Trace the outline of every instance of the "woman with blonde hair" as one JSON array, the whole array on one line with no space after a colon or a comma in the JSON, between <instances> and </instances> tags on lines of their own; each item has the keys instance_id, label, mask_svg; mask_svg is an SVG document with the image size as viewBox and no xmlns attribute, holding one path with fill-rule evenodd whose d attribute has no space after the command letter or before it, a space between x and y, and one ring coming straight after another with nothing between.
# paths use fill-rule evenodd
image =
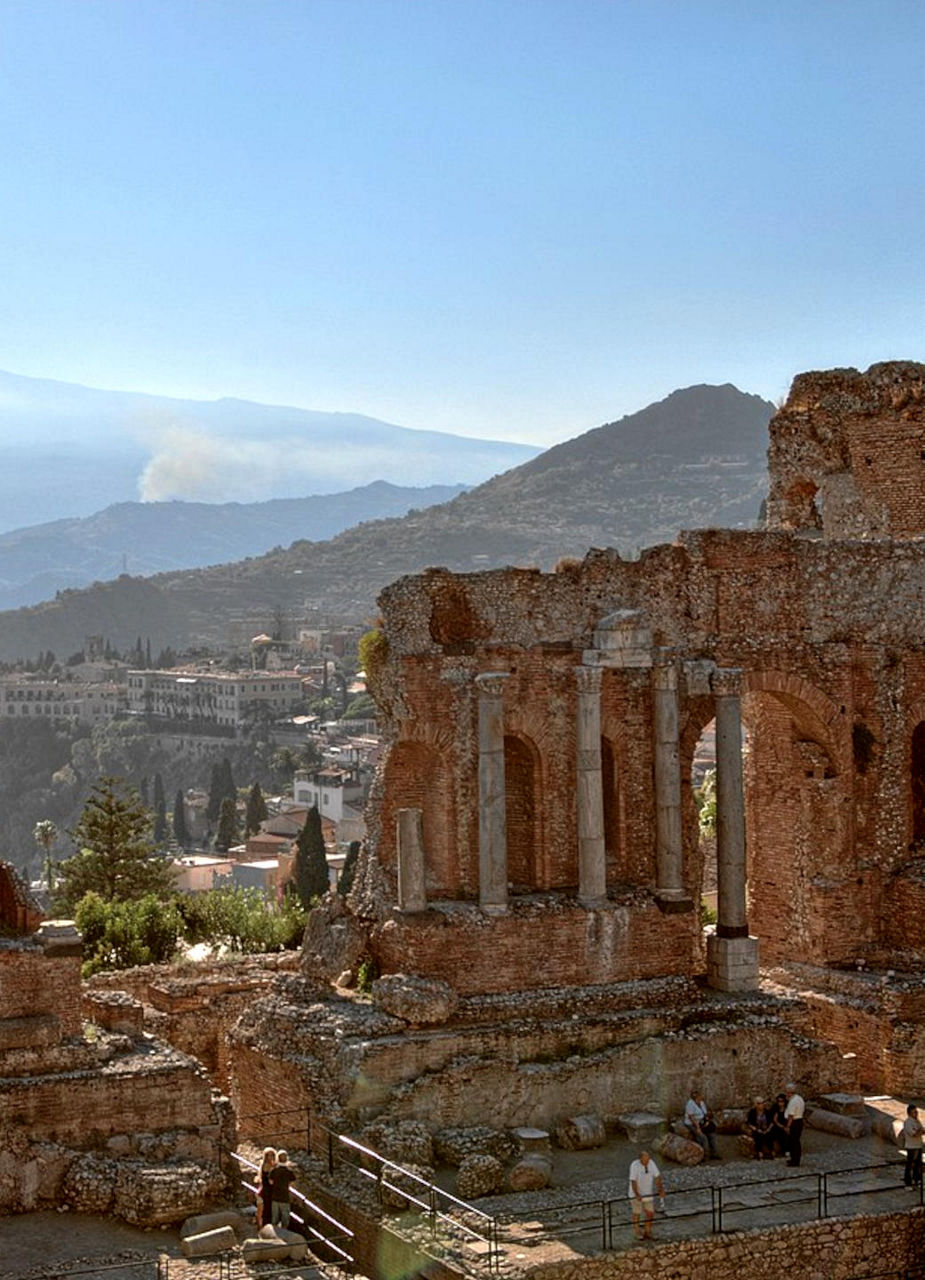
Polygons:
<instances>
[{"instance_id":1,"label":"woman with blonde hair","mask_svg":"<svg viewBox=\"0 0 925 1280\"><path fill-rule=\"evenodd\" d=\"M269 1178L270 1173L277 1163L277 1151L271 1147L265 1147L258 1173L259 1182L257 1192L257 1228L270 1224L272 1212L272 1190Z\"/></svg>"}]
</instances>

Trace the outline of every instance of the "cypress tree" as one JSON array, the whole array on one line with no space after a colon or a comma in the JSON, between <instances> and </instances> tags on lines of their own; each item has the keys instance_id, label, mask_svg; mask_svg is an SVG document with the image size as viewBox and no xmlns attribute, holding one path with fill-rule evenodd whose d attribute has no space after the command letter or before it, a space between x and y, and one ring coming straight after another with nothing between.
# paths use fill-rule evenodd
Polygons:
<instances>
[{"instance_id":1,"label":"cypress tree","mask_svg":"<svg viewBox=\"0 0 925 1280\"><path fill-rule=\"evenodd\" d=\"M316 805L308 810L305 823L297 839L294 875L295 890L302 905L308 908L314 900L325 895L330 886L320 814Z\"/></svg>"},{"instance_id":2,"label":"cypress tree","mask_svg":"<svg viewBox=\"0 0 925 1280\"><path fill-rule=\"evenodd\" d=\"M156 772L154 776L153 801L154 816L153 835L155 843L161 844L168 838L168 826L166 812L166 801L163 780L160 772Z\"/></svg>"},{"instance_id":3,"label":"cypress tree","mask_svg":"<svg viewBox=\"0 0 925 1280\"><path fill-rule=\"evenodd\" d=\"M221 803L217 834L215 840L215 849L225 852L234 845L238 843L239 837L236 804L232 798L225 797Z\"/></svg>"},{"instance_id":4,"label":"cypress tree","mask_svg":"<svg viewBox=\"0 0 925 1280\"><path fill-rule=\"evenodd\" d=\"M360 849L360 841L353 841L349 844L347 853L337 886L338 895L345 896L349 893L355 879L356 867Z\"/></svg>"},{"instance_id":5,"label":"cypress tree","mask_svg":"<svg viewBox=\"0 0 925 1280\"><path fill-rule=\"evenodd\" d=\"M173 832L175 841L181 849L186 847L190 842L190 835L186 820L186 812L183 793L182 789L178 789L175 798L173 810Z\"/></svg>"},{"instance_id":6,"label":"cypress tree","mask_svg":"<svg viewBox=\"0 0 925 1280\"><path fill-rule=\"evenodd\" d=\"M259 783L255 781L250 790L247 802L245 820L245 838L260 831L260 825L268 816L267 807Z\"/></svg>"}]
</instances>

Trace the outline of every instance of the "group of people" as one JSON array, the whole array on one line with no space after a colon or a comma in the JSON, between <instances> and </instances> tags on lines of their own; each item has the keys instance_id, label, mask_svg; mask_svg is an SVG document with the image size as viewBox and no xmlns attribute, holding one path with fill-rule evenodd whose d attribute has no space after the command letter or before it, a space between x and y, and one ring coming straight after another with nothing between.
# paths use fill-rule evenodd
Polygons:
<instances>
[{"instance_id":1,"label":"group of people","mask_svg":"<svg viewBox=\"0 0 925 1280\"><path fill-rule=\"evenodd\" d=\"M761 1097L755 1097L746 1118L745 1132L754 1141L754 1155L756 1159L770 1159L785 1155L789 1166L798 1167L802 1160L802 1134L804 1121L805 1103L794 1084L788 1084L785 1090L777 1094L776 1099L769 1104Z\"/></svg>"},{"instance_id":2,"label":"group of people","mask_svg":"<svg viewBox=\"0 0 925 1280\"><path fill-rule=\"evenodd\" d=\"M268 1147L264 1149L259 1171L259 1184L257 1188L257 1228L267 1225L288 1228L290 1215L290 1189L296 1175L289 1163L287 1151Z\"/></svg>"}]
</instances>

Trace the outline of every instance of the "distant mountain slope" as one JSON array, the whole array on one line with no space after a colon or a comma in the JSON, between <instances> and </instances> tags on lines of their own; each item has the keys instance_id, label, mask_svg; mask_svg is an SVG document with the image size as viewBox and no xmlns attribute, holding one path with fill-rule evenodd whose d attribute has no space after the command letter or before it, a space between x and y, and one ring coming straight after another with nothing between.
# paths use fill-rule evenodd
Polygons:
<instances>
[{"instance_id":1,"label":"distant mountain slope","mask_svg":"<svg viewBox=\"0 0 925 1280\"><path fill-rule=\"evenodd\" d=\"M358 414L316 411L230 399L199 401L99 389L0 372L0 531L66 517L86 516L121 501L257 501L341 492L379 480L411 486L476 484L539 453L535 446L402 427Z\"/></svg>"},{"instance_id":2,"label":"distant mountain slope","mask_svg":"<svg viewBox=\"0 0 925 1280\"><path fill-rule=\"evenodd\" d=\"M93 581L115 578L122 572L147 576L166 570L193 568L236 560L291 544L296 537L323 541L358 523L405 514L409 510L447 501L461 493L463 486L399 487L381 481L343 493L247 504L165 503L119 503L89 517L65 519L0 534L0 608L16 608L52 598L58 590L89 585Z\"/></svg>"},{"instance_id":3,"label":"distant mountain slope","mask_svg":"<svg viewBox=\"0 0 925 1280\"><path fill-rule=\"evenodd\" d=\"M582 556L590 545L615 546L626 552L674 538L681 528L753 525L766 489L765 450L772 405L727 385L691 387L621 421L593 430L444 504L398 518L367 523L325 542L296 542L288 549L227 566L162 575L146 580L124 578L83 591L65 593L58 601L0 616L0 658L26 655L50 648L65 654L79 648L88 633L103 633L119 648L129 647L139 634L151 637L152 647L223 643L229 617L240 611L319 608L331 615L360 620L373 614L377 591L396 577L435 564L462 571L513 563L550 567L562 555Z\"/></svg>"}]
</instances>

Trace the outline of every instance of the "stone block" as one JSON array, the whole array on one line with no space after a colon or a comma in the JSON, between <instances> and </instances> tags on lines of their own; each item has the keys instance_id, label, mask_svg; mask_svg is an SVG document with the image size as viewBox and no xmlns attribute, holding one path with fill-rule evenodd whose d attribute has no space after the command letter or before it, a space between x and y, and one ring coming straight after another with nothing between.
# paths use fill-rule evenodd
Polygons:
<instances>
[{"instance_id":1,"label":"stone block","mask_svg":"<svg viewBox=\"0 0 925 1280\"><path fill-rule=\"evenodd\" d=\"M512 1136L519 1150L525 1154L531 1153L546 1155L551 1155L551 1141L549 1132L541 1129L528 1127L522 1127L512 1130Z\"/></svg>"},{"instance_id":2,"label":"stone block","mask_svg":"<svg viewBox=\"0 0 925 1280\"><path fill-rule=\"evenodd\" d=\"M540 1190L550 1185L552 1174L552 1165L549 1159L541 1155L529 1154L518 1160L508 1173L508 1185L511 1191L516 1192Z\"/></svg>"},{"instance_id":3,"label":"stone block","mask_svg":"<svg viewBox=\"0 0 925 1280\"><path fill-rule=\"evenodd\" d=\"M470 1200L500 1192L504 1183L504 1172L503 1165L496 1157L489 1155L472 1155L464 1158L459 1168L456 1186L457 1195L464 1200Z\"/></svg>"},{"instance_id":4,"label":"stone block","mask_svg":"<svg viewBox=\"0 0 925 1280\"><path fill-rule=\"evenodd\" d=\"M867 1114L866 1106L864 1097L858 1094L840 1093L827 1093L819 1096L819 1101L826 1110L839 1114L866 1118Z\"/></svg>"},{"instance_id":5,"label":"stone block","mask_svg":"<svg viewBox=\"0 0 925 1280\"><path fill-rule=\"evenodd\" d=\"M411 1023L422 1025L431 1025L445 1022L454 1014L457 1004L456 994L449 984L439 979L430 979L414 975L392 974L376 980L372 988L373 1003L384 1011Z\"/></svg>"},{"instance_id":6,"label":"stone block","mask_svg":"<svg viewBox=\"0 0 925 1280\"><path fill-rule=\"evenodd\" d=\"M248 1239L243 1242L241 1253L245 1265L251 1265L258 1262L287 1260L290 1256L290 1246L285 1240L275 1237L271 1239Z\"/></svg>"},{"instance_id":7,"label":"stone block","mask_svg":"<svg viewBox=\"0 0 925 1280\"><path fill-rule=\"evenodd\" d=\"M644 1112L635 1112L616 1117L616 1126L634 1144L643 1147L656 1144L668 1130L668 1121L666 1117L652 1113Z\"/></svg>"},{"instance_id":8,"label":"stone block","mask_svg":"<svg viewBox=\"0 0 925 1280\"><path fill-rule=\"evenodd\" d=\"M719 937L714 934L707 938L707 968L709 985L715 989L731 992L743 992L756 990L758 985L758 940L754 937L728 938Z\"/></svg>"},{"instance_id":9,"label":"stone block","mask_svg":"<svg viewBox=\"0 0 925 1280\"><path fill-rule=\"evenodd\" d=\"M245 1221L241 1214L233 1210L227 1210L211 1213L196 1215L186 1219L182 1224L180 1230L181 1239L226 1227L231 1227L237 1234L244 1235Z\"/></svg>"},{"instance_id":10,"label":"stone block","mask_svg":"<svg viewBox=\"0 0 925 1280\"><path fill-rule=\"evenodd\" d=\"M806 1111L806 1123L807 1127L834 1134L847 1138L857 1139L865 1135L868 1130L867 1124L864 1118L841 1114L821 1108L813 1108Z\"/></svg>"},{"instance_id":11,"label":"stone block","mask_svg":"<svg viewBox=\"0 0 925 1280\"><path fill-rule=\"evenodd\" d=\"M561 1121L556 1129L556 1141L559 1147L568 1150L580 1150L597 1148L603 1145L606 1139L606 1130L602 1119L598 1115L587 1114L567 1118Z\"/></svg>"},{"instance_id":12,"label":"stone block","mask_svg":"<svg viewBox=\"0 0 925 1280\"><path fill-rule=\"evenodd\" d=\"M185 1257L190 1258L204 1257L232 1250L236 1244L236 1238L234 1230L228 1225L215 1229L188 1236L181 1240L181 1249Z\"/></svg>"},{"instance_id":13,"label":"stone block","mask_svg":"<svg viewBox=\"0 0 925 1280\"><path fill-rule=\"evenodd\" d=\"M658 1144L657 1151L665 1159L686 1166L694 1166L700 1164L704 1158L703 1150L698 1144L674 1133L668 1133Z\"/></svg>"}]
</instances>

